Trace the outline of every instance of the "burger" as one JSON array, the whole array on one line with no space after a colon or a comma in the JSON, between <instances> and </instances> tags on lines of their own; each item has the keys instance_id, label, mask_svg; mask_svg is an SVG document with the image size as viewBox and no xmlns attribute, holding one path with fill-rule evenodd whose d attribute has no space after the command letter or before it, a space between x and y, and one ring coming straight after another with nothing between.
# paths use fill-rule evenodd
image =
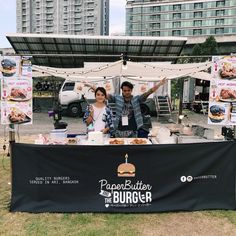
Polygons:
<instances>
[{"instance_id":1,"label":"burger","mask_svg":"<svg viewBox=\"0 0 236 236\"><path fill-rule=\"evenodd\" d=\"M218 123L222 122L225 118L225 108L222 106L216 105L214 105L210 107L210 112L209 116L210 120L214 123Z\"/></svg>"},{"instance_id":2,"label":"burger","mask_svg":"<svg viewBox=\"0 0 236 236\"><path fill-rule=\"evenodd\" d=\"M16 62L12 60L8 59L3 59L1 62L2 70L1 68L2 74L3 76L8 77L13 76L16 72Z\"/></svg>"},{"instance_id":3,"label":"burger","mask_svg":"<svg viewBox=\"0 0 236 236\"><path fill-rule=\"evenodd\" d=\"M118 174L118 177L135 177L135 166L133 164L129 163L123 163L119 165L117 170Z\"/></svg>"}]
</instances>

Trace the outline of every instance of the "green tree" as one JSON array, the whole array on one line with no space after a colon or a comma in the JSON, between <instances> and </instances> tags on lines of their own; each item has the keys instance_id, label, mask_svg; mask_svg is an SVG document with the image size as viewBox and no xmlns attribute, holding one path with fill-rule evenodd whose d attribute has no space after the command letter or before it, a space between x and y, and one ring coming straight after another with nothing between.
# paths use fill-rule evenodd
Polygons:
<instances>
[{"instance_id":1,"label":"green tree","mask_svg":"<svg viewBox=\"0 0 236 236\"><path fill-rule=\"evenodd\" d=\"M209 60L209 58L207 57L200 57L203 56L208 55L210 56L217 55L218 50L217 45L217 43L214 37L215 36L208 36L210 37L206 38L205 42L201 44L195 44L193 48L190 57L183 57L178 59L177 62L178 64L193 63L203 62ZM176 96L176 94L180 94L181 90L180 80L175 80L175 82L172 82L171 87L172 85L172 97Z\"/></svg>"},{"instance_id":2,"label":"green tree","mask_svg":"<svg viewBox=\"0 0 236 236\"><path fill-rule=\"evenodd\" d=\"M216 55L218 52L217 43L214 37L215 36L209 36L201 46L201 55Z\"/></svg>"},{"instance_id":3,"label":"green tree","mask_svg":"<svg viewBox=\"0 0 236 236\"><path fill-rule=\"evenodd\" d=\"M193 48L191 56L197 56L202 55L202 48L200 44L196 44ZM200 62L204 59L200 57L192 57L190 58L189 58L188 62L192 63L195 62Z\"/></svg>"}]
</instances>

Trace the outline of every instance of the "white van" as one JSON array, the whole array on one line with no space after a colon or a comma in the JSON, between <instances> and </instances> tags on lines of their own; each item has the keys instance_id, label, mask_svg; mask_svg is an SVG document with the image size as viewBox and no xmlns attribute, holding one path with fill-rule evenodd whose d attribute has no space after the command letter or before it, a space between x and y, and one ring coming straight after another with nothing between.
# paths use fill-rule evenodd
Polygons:
<instances>
[{"instance_id":1,"label":"white van","mask_svg":"<svg viewBox=\"0 0 236 236\"><path fill-rule=\"evenodd\" d=\"M63 111L65 111L68 115L73 117L82 116L86 106L86 104L85 100L82 95L84 95L76 89L77 83L78 82L68 81L66 79L60 89L59 94L59 102Z\"/></svg>"}]
</instances>

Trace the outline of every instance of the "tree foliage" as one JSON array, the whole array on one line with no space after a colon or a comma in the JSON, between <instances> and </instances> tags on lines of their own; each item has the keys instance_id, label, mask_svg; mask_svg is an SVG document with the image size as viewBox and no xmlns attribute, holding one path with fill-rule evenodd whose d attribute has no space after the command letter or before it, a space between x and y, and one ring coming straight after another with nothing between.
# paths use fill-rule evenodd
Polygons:
<instances>
[{"instance_id":1,"label":"tree foliage","mask_svg":"<svg viewBox=\"0 0 236 236\"><path fill-rule=\"evenodd\" d=\"M194 63L203 62L208 60L211 59L211 56L216 55L217 55L218 50L217 45L217 43L214 37L215 36L210 36L201 44L195 44L192 50L191 57L183 57L178 59L177 62L177 63L181 64L190 63ZM178 80L174 81L176 82L172 82L172 97L173 97L177 96L175 95L180 93L180 81ZM210 56L208 57L200 57L202 56Z\"/></svg>"},{"instance_id":2,"label":"tree foliage","mask_svg":"<svg viewBox=\"0 0 236 236\"><path fill-rule=\"evenodd\" d=\"M215 36L209 36L201 46L201 55L216 55L218 52L217 43L214 37Z\"/></svg>"}]
</instances>

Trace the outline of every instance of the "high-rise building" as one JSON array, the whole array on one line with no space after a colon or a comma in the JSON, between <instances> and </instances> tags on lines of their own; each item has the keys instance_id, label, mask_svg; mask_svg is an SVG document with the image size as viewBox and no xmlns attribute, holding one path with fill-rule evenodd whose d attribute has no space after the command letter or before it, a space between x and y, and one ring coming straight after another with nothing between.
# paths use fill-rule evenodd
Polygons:
<instances>
[{"instance_id":1,"label":"high-rise building","mask_svg":"<svg viewBox=\"0 0 236 236\"><path fill-rule=\"evenodd\" d=\"M236 0L203 0L201 1L193 0L127 0L126 7L126 35L135 36L191 36L228 35L236 35Z\"/></svg>"},{"instance_id":2,"label":"high-rise building","mask_svg":"<svg viewBox=\"0 0 236 236\"><path fill-rule=\"evenodd\" d=\"M83 34L88 35L109 35L109 0L17 0L17 33L43 33L66 34L74 34L79 35Z\"/></svg>"}]
</instances>

